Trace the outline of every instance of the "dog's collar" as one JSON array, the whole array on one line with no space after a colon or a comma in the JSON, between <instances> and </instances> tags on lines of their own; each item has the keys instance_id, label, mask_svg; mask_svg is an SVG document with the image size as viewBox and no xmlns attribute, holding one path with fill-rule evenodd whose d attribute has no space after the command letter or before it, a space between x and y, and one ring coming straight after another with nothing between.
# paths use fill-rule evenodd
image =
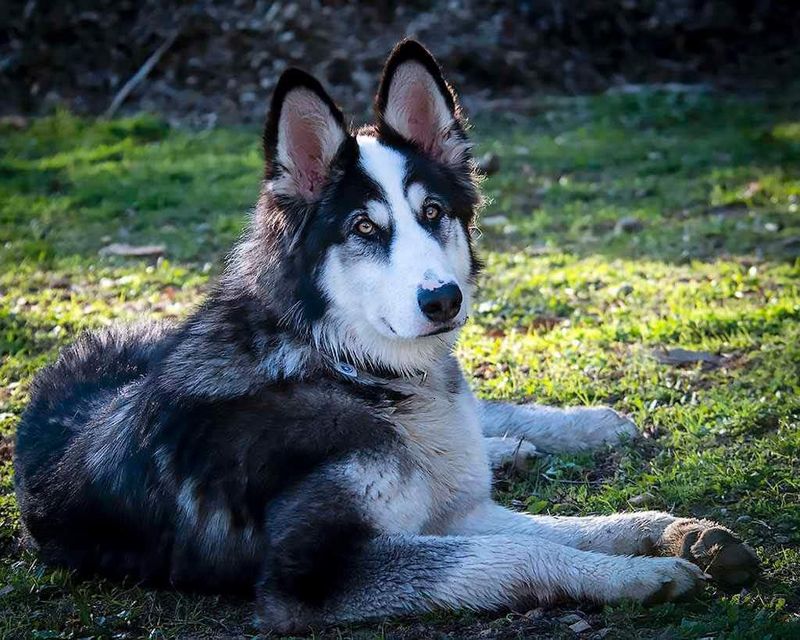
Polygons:
<instances>
[{"instance_id":1,"label":"dog's collar","mask_svg":"<svg viewBox=\"0 0 800 640\"><path fill-rule=\"evenodd\" d=\"M428 372L424 371L408 376L402 375L388 369L380 368L382 369L361 371L352 364L345 361L339 361L325 357L334 371L346 379L363 383L384 384L399 380L417 381L421 384L424 384L428 376Z\"/></svg>"}]
</instances>

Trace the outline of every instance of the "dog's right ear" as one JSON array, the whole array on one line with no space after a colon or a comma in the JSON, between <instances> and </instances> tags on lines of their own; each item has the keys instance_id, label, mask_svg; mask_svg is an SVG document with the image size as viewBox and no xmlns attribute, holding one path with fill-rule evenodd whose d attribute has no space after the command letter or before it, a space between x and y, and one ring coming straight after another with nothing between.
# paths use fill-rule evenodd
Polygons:
<instances>
[{"instance_id":1,"label":"dog's right ear","mask_svg":"<svg viewBox=\"0 0 800 640\"><path fill-rule=\"evenodd\" d=\"M311 203L318 198L328 178L332 162L342 144L349 137L342 113L317 80L299 69L289 69L282 74L274 91L263 135L267 177L274 193L303 199Z\"/></svg>"}]
</instances>

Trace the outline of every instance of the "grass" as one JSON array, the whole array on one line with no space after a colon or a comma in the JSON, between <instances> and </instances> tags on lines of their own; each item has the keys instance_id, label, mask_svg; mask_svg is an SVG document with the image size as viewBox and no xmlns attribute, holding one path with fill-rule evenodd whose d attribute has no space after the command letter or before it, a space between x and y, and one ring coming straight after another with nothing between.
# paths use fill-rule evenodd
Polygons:
<instances>
[{"instance_id":1,"label":"grass","mask_svg":"<svg viewBox=\"0 0 800 640\"><path fill-rule=\"evenodd\" d=\"M754 589L728 595L711 588L690 603L576 609L593 627L584 638L786 638L800 635L800 399L800 119L800 91L792 87L779 96L736 96L647 92L635 95L541 100L537 114L476 124L479 150L499 153L503 169L484 183L490 198L480 244L487 266L473 319L459 344L459 355L482 396L563 404L606 402L633 415L646 436L618 450L541 459L524 475L499 478L496 489L499 500L532 512L577 515L649 507L716 519L734 528L756 548L766 571ZM100 580L82 581L19 550L11 461L14 431L34 373L80 330L144 316L181 317L199 300L256 197L261 168L257 132L246 129L183 132L147 116L93 123L61 113L0 134L0 608L0 638L144 638L249 637L255 634L249 602L156 591ZM577 608L509 615L445 615L328 631L325 637L576 637L564 616ZM661 365L651 353L660 347L680 347L727 356L721 367ZM166 244L166 258L154 261L97 256L100 248L112 242Z\"/></svg>"}]
</instances>

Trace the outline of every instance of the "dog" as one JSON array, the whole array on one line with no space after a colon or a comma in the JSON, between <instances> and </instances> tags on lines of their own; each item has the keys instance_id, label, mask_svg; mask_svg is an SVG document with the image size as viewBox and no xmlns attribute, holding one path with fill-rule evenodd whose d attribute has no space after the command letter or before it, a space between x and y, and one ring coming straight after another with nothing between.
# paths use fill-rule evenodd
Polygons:
<instances>
[{"instance_id":1,"label":"dog","mask_svg":"<svg viewBox=\"0 0 800 640\"><path fill-rule=\"evenodd\" d=\"M482 401L475 399L451 351L460 328L466 323L480 266L471 235L482 199L459 102L432 55L419 42L400 42L386 62L375 101L376 124L353 132L319 81L299 70L286 70L275 88L264 132L265 172L262 191L247 228L208 298L180 325L145 324L84 335L38 376L16 438L15 478L24 538L47 561L77 570L194 590L253 592L261 626L282 633L441 609L499 610L562 599L598 602L675 600L711 577L725 585L744 585L756 577L759 562L751 549L720 524L652 511L588 517L530 516L502 507L491 499L492 469L520 456L583 450L635 436L636 426L608 407L553 408Z\"/></svg>"}]
</instances>

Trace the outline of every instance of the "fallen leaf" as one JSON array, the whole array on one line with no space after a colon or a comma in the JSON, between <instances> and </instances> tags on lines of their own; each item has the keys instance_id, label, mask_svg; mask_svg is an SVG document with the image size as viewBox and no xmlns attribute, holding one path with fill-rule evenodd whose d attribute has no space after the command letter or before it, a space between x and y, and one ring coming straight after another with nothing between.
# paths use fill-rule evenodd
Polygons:
<instances>
[{"instance_id":1,"label":"fallen leaf","mask_svg":"<svg viewBox=\"0 0 800 640\"><path fill-rule=\"evenodd\" d=\"M100 255L104 256L113 255L127 257L159 257L164 255L166 248L164 245L138 245L140 246L118 243L113 243L99 250Z\"/></svg>"},{"instance_id":2,"label":"fallen leaf","mask_svg":"<svg viewBox=\"0 0 800 640\"><path fill-rule=\"evenodd\" d=\"M680 366L701 363L704 369L710 369L718 367L725 363L728 358L705 351L694 351L681 348L677 348L665 349L657 349L652 352L653 357L660 363L675 366Z\"/></svg>"}]
</instances>

